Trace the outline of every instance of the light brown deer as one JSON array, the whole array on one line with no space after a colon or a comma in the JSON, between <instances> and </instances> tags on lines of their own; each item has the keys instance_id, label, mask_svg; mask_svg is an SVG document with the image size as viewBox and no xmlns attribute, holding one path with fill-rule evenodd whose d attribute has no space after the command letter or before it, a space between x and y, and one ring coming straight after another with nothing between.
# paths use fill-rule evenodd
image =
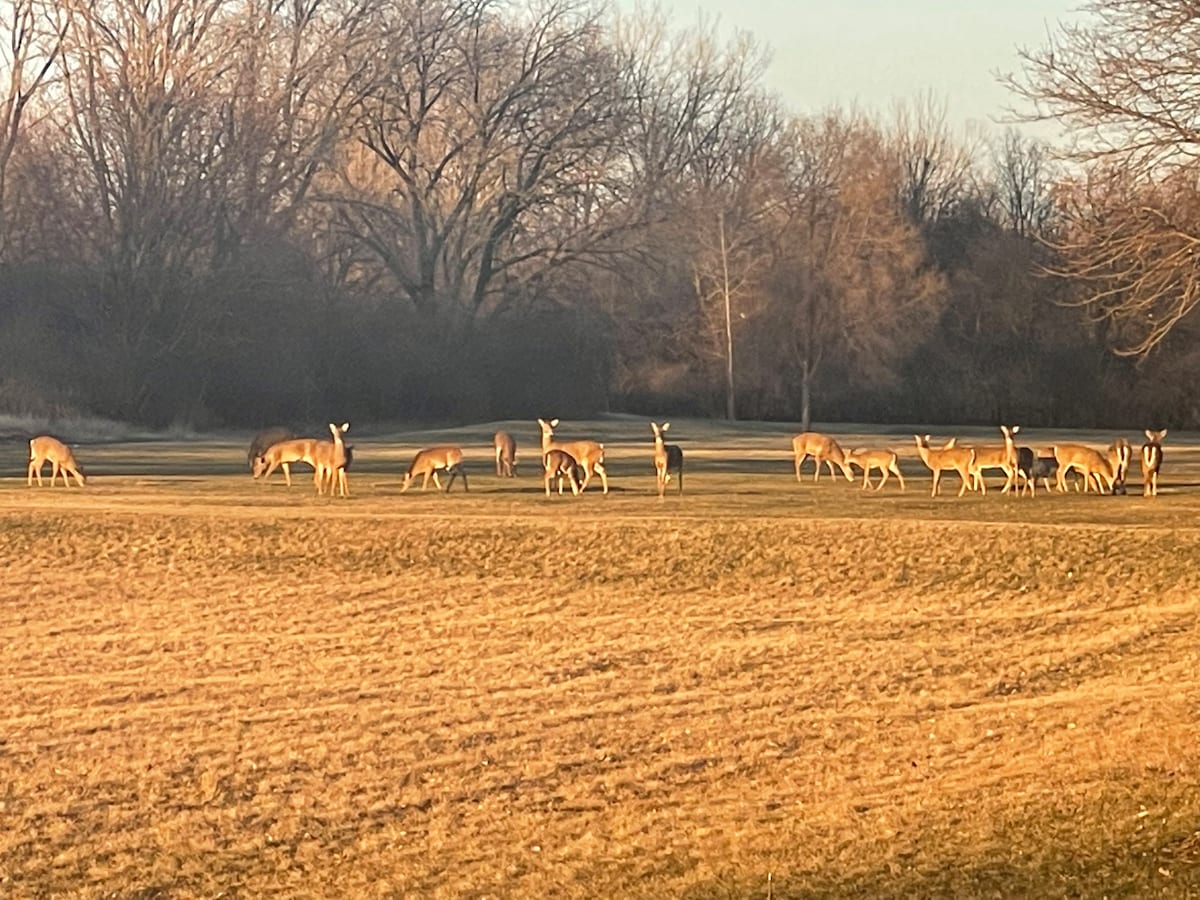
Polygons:
<instances>
[{"instance_id":1,"label":"light brown deer","mask_svg":"<svg viewBox=\"0 0 1200 900\"><path fill-rule=\"evenodd\" d=\"M496 431L493 441L495 454L497 477L506 477L511 478L516 476L516 441L507 431Z\"/></svg>"},{"instance_id":2,"label":"light brown deer","mask_svg":"<svg viewBox=\"0 0 1200 900\"><path fill-rule=\"evenodd\" d=\"M1169 432L1165 429L1158 431L1146 430L1144 433L1148 441L1141 449L1141 468L1143 483L1143 496L1157 496L1159 488L1159 475L1163 459L1162 441Z\"/></svg>"},{"instance_id":3,"label":"light brown deer","mask_svg":"<svg viewBox=\"0 0 1200 900\"><path fill-rule=\"evenodd\" d=\"M987 487L982 470L999 468L1007 477L1001 493L1006 493L1017 485L1017 478L1019 473L1018 456L1013 437L1020 429L1016 425L1009 427L1000 425L1004 441L1003 445L974 446L975 457L972 467L972 489L986 494Z\"/></svg>"},{"instance_id":4,"label":"light brown deer","mask_svg":"<svg viewBox=\"0 0 1200 900\"><path fill-rule=\"evenodd\" d=\"M1081 444L1060 444L1051 448L1058 465L1057 478L1057 491L1066 492L1066 475L1073 470L1079 472L1083 478L1083 492L1087 492L1094 486L1098 493L1103 493L1105 488L1111 493L1115 477L1114 467L1110 459L1096 449Z\"/></svg>"},{"instance_id":5,"label":"light brown deer","mask_svg":"<svg viewBox=\"0 0 1200 900\"><path fill-rule=\"evenodd\" d=\"M870 475L872 469L879 469L881 476L881 481L872 488L877 491L883 487L891 475L895 475L899 481L902 492L906 490L904 479L898 465L898 455L890 449L877 449L855 448L846 454L847 463L852 466L858 465L863 471L863 490L871 488Z\"/></svg>"},{"instance_id":6,"label":"light brown deer","mask_svg":"<svg viewBox=\"0 0 1200 900\"><path fill-rule=\"evenodd\" d=\"M923 463L931 470L932 476L931 498L939 494L942 471L957 471L962 483L957 496L962 497L968 488L971 477L971 470L974 464L975 450L970 447L957 447L957 438L952 438L940 449L929 447L930 435L914 435L917 451Z\"/></svg>"},{"instance_id":7,"label":"light brown deer","mask_svg":"<svg viewBox=\"0 0 1200 900\"><path fill-rule=\"evenodd\" d=\"M461 475L465 491L469 491L467 476L463 466L463 451L457 446L445 445L422 449L417 453L404 477L401 493L407 491L417 476L423 476L422 490L425 490L431 477L437 490L441 492L442 488L438 475L439 471L450 474L450 478L444 490L448 493L455 479Z\"/></svg>"},{"instance_id":8,"label":"light brown deer","mask_svg":"<svg viewBox=\"0 0 1200 900\"><path fill-rule=\"evenodd\" d=\"M69 474L74 477L79 487L84 487L86 479L74 456L73 452L67 445L55 438L47 435L41 435L30 440L30 459L27 472L27 485L32 486L35 474L39 488L43 485L41 470L46 461L51 463L50 485L53 487L60 472L65 486L70 487Z\"/></svg>"},{"instance_id":9,"label":"light brown deer","mask_svg":"<svg viewBox=\"0 0 1200 900\"><path fill-rule=\"evenodd\" d=\"M823 461L828 467L831 477L836 477L833 468L835 464L840 468L847 481L853 481L853 472L846 461L844 452L836 440L827 435L813 432L806 432L795 435L792 442L796 480L801 482L801 464L810 456L814 458L816 465L813 482L818 481Z\"/></svg>"},{"instance_id":10,"label":"light brown deer","mask_svg":"<svg viewBox=\"0 0 1200 900\"><path fill-rule=\"evenodd\" d=\"M578 463L571 455L560 449L555 448L547 452L543 458L544 468L544 483L546 496L551 498L551 485L556 477L558 481L558 494L563 494L563 482L564 478L569 482L573 495L578 496L580 492L580 487L575 472Z\"/></svg>"},{"instance_id":11,"label":"light brown deer","mask_svg":"<svg viewBox=\"0 0 1200 900\"><path fill-rule=\"evenodd\" d=\"M348 496L348 485L346 471L349 461L349 449L345 446L343 438L349 427L348 421L340 426L333 423L328 424L333 440L317 442L313 458L314 470L314 481L318 494L324 494L327 485L331 496L337 488L342 497Z\"/></svg>"},{"instance_id":12,"label":"light brown deer","mask_svg":"<svg viewBox=\"0 0 1200 900\"><path fill-rule=\"evenodd\" d=\"M664 423L660 426L656 423L650 422L651 427L654 438L654 464L656 473L657 487L660 498L664 497L666 488L673 471L678 475L678 492L682 495L683 485L683 452L677 445L665 445L662 434L670 428L670 422Z\"/></svg>"},{"instance_id":13,"label":"light brown deer","mask_svg":"<svg viewBox=\"0 0 1200 900\"><path fill-rule=\"evenodd\" d=\"M585 491L594 473L598 473L601 477L603 494L608 494L607 476L604 464L604 445L594 441L583 440L568 442L555 441L553 431L559 424L559 419L546 420L539 418L538 423L541 430L542 452L543 459L551 449L561 449L576 460L584 475L580 488L581 492Z\"/></svg>"},{"instance_id":14,"label":"light brown deer","mask_svg":"<svg viewBox=\"0 0 1200 900\"><path fill-rule=\"evenodd\" d=\"M251 472L255 471L258 459L263 455L268 448L277 443L295 438L294 432L288 428L276 427L258 432L252 439L248 453L248 462Z\"/></svg>"},{"instance_id":15,"label":"light brown deer","mask_svg":"<svg viewBox=\"0 0 1200 900\"><path fill-rule=\"evenodd\" d=\"M261 477L265 483L277 468L282 468L287 486L291 487L290 466L298 462L306 463L316 469L316 458L318 447L322 442L314 438L296 438L275 443L259 456L255 458L253 476L256 480Z\"/></svg>"}]
</instances>

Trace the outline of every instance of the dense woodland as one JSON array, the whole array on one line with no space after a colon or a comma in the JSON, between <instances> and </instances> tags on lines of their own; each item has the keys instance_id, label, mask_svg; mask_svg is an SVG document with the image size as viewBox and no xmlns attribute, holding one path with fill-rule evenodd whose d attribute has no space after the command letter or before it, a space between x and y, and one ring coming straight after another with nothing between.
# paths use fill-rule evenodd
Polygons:
<instances>
[{"instance_id":1,"label":"dense woodland","mask_svg":"<svg viewBox=\"0 0 1200 900\"><path fill-rule=\"evenodd\" d=\"M1200 61L1200 16L1181 0L1105 2L1037 50L1014 51L1013 108L1063 123L1070 138L1062 148L1034 142L1015 126L972 137L947 126L936 97L916 97L880 118L849 109L787 110L762 86L767 51L748 34L723 42L713 29L674 30L654 11L626 17L588 0L14 0L0 28L0 412L37 416L92 414L155 425L217 426L338 419L443 420L624 411L775 419L1194 427L1199 422L1195 250L1200 231L1197 188L1200 91L1182 60Z\"/></svg>"}]
</instances>

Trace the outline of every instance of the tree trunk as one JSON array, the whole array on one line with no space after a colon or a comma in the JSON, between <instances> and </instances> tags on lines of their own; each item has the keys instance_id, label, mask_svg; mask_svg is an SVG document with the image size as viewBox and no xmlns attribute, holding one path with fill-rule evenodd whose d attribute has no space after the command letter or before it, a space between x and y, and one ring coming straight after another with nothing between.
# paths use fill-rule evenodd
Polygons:
<instances>
[{"instance_id":1,"label":"tree trunk","mask_svg":"<svg viewBox=\"0 0 1200 900\"><path fill-rule=\"evenodd\" d=\"M732 317L728 262L728 251L725 234L724 213L720 210L718 219L722 268L722 288L724 307L726 350L726 416L729 421L736 421L736 416L732 323Z\"/></svg>"},{"instance_id":2,"label":"tree trunk","mask_svg":"<svg viewBox=\"0 0 1200 900\"><path fill-rule=\"evenodd\" d=\"M810 429L811 421L811 392L812 370L807 360L802 363L801 372L802 376L801 387L801 431L806 432Z\"/></svg>"}]
</instances>

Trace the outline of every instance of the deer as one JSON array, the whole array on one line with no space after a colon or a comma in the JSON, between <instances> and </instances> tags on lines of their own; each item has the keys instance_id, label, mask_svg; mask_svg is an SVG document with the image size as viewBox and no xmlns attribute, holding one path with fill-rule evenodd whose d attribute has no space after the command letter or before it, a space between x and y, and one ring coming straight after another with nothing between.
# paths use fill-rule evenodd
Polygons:
<instances>
[{"instance_id":1,"label":"deer","mask_svg":"<svg viewBox=\"0 0 1200 900\"><path fill-rule=\"evenodd\" d=\"M932 476L931 498L939 494L941 474L944 471L957 471L962 482L958 495L962 497L968 488L975 459L975 450L970 447L957 447L957 438L952 438L940 449L929 447L931 436L914 435L918 453L923 463L931 470Z\"/></svg>"},{"instance_id":2,"label":"deer","mask_svg":"<svg viewBox=\"0 0 1200 900\"><path fill-rule=\"evenodd\" d=\"M252 438L248 453L248 462L251 472L255 471L257 461L265 452L268 448L277 443L295 438L294 432L287 428L277 427L261 431Z\"/></svg>"},{"instance_id":3,"label":"deer","mask_svg":"<svg viewBox=\"0 0 1200 900\"><path fill-rule=\"evenodd\" d=\"M1114 476L1111 493L1118 494L1127 495L1126 481L1131 460L1131 446L1126 438L1120 437L1108 449L1108 459Z\"/></svg>"},{"instance_id":4,"label":"deer","mask_svg":"<svg viewBox=\"0 0 1200 900\"><path fill-rule=\"evenodd\" d=\"M497 477L506 477L511 478L516 476L516 441L507 431L496 431L493 440L495 455Z\"/></svg>"},{"instance_id":5,"label":"deer","mask_svg":"<svg viewBox=\"0 0 1200 900\"><path fill-rule=\"evenodd\" d=\"M663 423L660 427L657 423L651 422L650 426L654 437L654 463L657 480L657 487L660 498L664 497L666 488L673 472L678 474L678 493L682 495L683 487L683 454L681 448L676 445L665 445L662 434L670 428L670 422Z\"/></svg>"},{"instance_id":6,"label":"deer","mask_svg":"<svg viewBox=\"0 0 1200 900\"><path fill-rule=\"evenodd\" d=\"M803 432L795 436L792 440L796 481L801 481L801 464L810 456L814 458L816 465L813 482L819 481L823 461L828 467L830 476L836 478L833 467L835 463L839 466L847 481L854 481L853 471L847 463L842 449L835 439L827 435L813 432Z\"/></svg>"},{"instance_id":7,"label":"deer","mask_svg":"<svg viewBox=\"0 0 1200 900\"><path fill-rule=\"evenodd\" d=\"M69 474L74 477L79 487L85 486L86 478L75 458L72 450L64 443L49 435L43 435L32 438L29 443L30 457L27 473L27 485L31 487L35 474L39 488L43 485L42 476L42 469L45 462L51 462L50 486L53 487L60 472L65 486L70 488Z\"/></svg>"},{"instance_id":8,"label":"deer","mask_svg":"<svg viewBox=\"0 0 1200 900\"><path fill-rule=\"evenodd\" d=\"M346 472L352 458L351 448L346 447L343 438L349 427L348 421L340 426L333 423L328 424L333 440L317 442L315 447L312 461L314 468L314 484L319 495L324 493L327 485L331 496L337 488L342 497L348 496L348 486Z\"/></svg>"},{"instance_id":9,"label":"deer","mask_svg":"<svg viewBox=\"0 0 1200 900\"><path fill-rule=\"evenodd\" d=\"M855 448L846 454L847 463L852 466L857 465L863 470L863 482L862 489L866 490L872 486L870 482L870 471L876 467L881 472L881 481L872 489L880 491L891 475L895 475L899 481L902 492L906 490L904 479L898 465L898 455L890 449L880 449L872 450L864 448Z\"/></svg>"},{"instance_id":10,"label":"deer","mask_svg":"<svg viewBox=\"0 0 1200 900\"><path fill-rule=\"evenodd\" d=\"M423 476L422 490L426 490L431 476L438 491L443 491L438 475L439 471L449 473L450 477L444 491L448 493L456 477L462 476L464 491L469 491L467 476L463 466L463 451L458 446L446 445L422 449L417 453L404 477L401 492L407 491L417 476Z\"/></svg>"},{"instance_id":11,"label":"deer","mask_svg":"<svg viewBox=\"0 0 1200 900\"><path fill-rule=\"evenodd\" d=\"M576 460L584 475L580 488L581 493L585 491L594 473L599 473L602 484L602 493L608 494L607 476L604 464L604 445L594 441L582 440L570 442L554 441L554 429L559 425L559 419L546 420L539 418L538 423L541 430L541 448L543 460L549 451L555 449L562 450Z\"/></svg>"},{"instance_id":12,"label":"deer","mask_svg":"<svg viewBox=\"0 0 1200 900\"><path fill-rule=\"evenodd\" d=\"M1144 430L1147 441L1141 449L1141 468L1143 484L1143 497L1157 496L1159 487L1159 475L1163 459L1162 441L1167 435L1167 429L1158 431Z\"/></svg>"},{"instance_id":13,"label":"deer","mask_svg":"<svg viewBox=\"0 0 1200 900\"><path fill-rule=\"evenodd\" d=\"M282 468L287 486L291 487L290 466L298 462L306 463L316 469L316 456L318 452L318 445L324 442L314 438L295 438L278 442L270 446L259 456L255 458L253 476L256 481L261 477L265 483L277 468Z\"/></svg>"},{"instance_id":14,"label":"deer","mask_svg":"<svg viewBox=\"0 0 1200 900\"><path fill-rule=\"evenodd\" d=\"M1103 493L1105 486L1111 493L1115 477L1114 464L1101 452L1093 448L1078 444L1061 444L1051 448L1058 465L1057 476L1057 491L1066 492L1066 475L1073 470L1078 471L1083 477L1083 489L1085 494L1094 484L1098 493Z\"/></svg>"},{"instance_id":15,"label":"deer","mask_svg":"<svg viewBox=\"0 0 1200 900\"><path fill-rule=\"evenodd\" d=\"M1051 489L1049 479L1057 474L1058 464L1052 453L1037 455L1030 447L1018 447L1018 473L1026 479L1021 491L1022 495L1028 491L1032 497L1036 497L1036 487L1037 479L1042 478L1044 488L1048 493Z\"/></svg>"},{"instance_id":16,"label":"deer","mask_svg":"<svg viewBox=\"0 0 1200 900\"><path fill-rule=\"evenodd\" d=\"M580 485L575 473L577 462L570 454L563 450L555 448L547 452L543 458L544 468L544 481L546 498L551 498L551 485L556 477L558 481L558 491L561 496L563 489L563 478L567 479L575 496L580 495Z\"/></svg>"},{"instance_id":17,"label":"deer","mask_svg":"<svg viewBox=\"0 0 1200 900\"><path fill-rule=\"evenodd\" d=\"M972 488L986 494L987 486L983 474L983 469L998 468L1004 472L1006 481L1001 493L1006 493L1016 486L1018 471L1018 457L1012 436L1021 430L1015 425L1010 427L1002 425L1000 427L1004 441L1003 445L997 446L974 447L975 457L971 472L973 480Z\"/></svg>"}]
</instances>

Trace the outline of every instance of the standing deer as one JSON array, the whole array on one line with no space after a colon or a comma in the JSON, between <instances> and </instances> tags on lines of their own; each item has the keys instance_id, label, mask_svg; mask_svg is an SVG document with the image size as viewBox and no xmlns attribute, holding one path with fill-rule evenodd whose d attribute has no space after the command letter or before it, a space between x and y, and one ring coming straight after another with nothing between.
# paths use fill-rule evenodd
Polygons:
<instances>
[{"instance_id":1,"label":"standing deer","mask_svg":"<svg viewBox=\"0 0 1200 900\"><path fill-rule=\"evenodd\" d=\"M654 438L654 464L656 473L658 494L660 498L664 497L666 488L673 471L678 475L678 493L682 494L683 486L682 482L683 474L683 454L681 448L676 445L665 445L662 436L670 427L670 422L659 425L651 421L651 427Z\"/></svg>"},{"instance_id":2,"label":"standing deer","mask_svg":"<svg viewBox=\"0 0 1200 900\"><path fill-rule=\"evenodd\" d=\"M322 442L314 438L296 438L278 442L270 446L262 454L255 458L253 477L257 480L261 477L265 483L277 468L282 468L287 486L291 487L290 466L298 462L306 463L316 469L316 457L318 446Z\"/></svg>"},{"instance_id":3,"label":"standing deer","mask_svg":"<svg viewBox=\"0 0 1200 900\"><path fill-rule=\"evenodd\" d=\"M1057 491L1066 492L1066 475L1073 470L1078 471L1083 477L1083 490L1086 494L1093 485L1100 494L1107 489L1111 494L1116 475L1113 462L1103 454L1093 448L1078 444L1061 444L1051 448L1058 465L1057 476Z\"/></svg>"},{"instance_id":4,"label":"standing deer","mask_svg":"<svg viewBox=\"0 0 1200 900\"><path fill-rule=\"evenodd\" d=\"M797 481L801 481L801 464L810 456L814 458L816 465L813 482L818 482L823 461L827 466L831 477L835 477L833 465L839 466L847 481L853 481L853 472L847 463L842 448L832 437L821 433L805 432L796 435L793 439L794 464Z\"/></svg>"},{"instance_id":5,"label":"standing deer","mask_svg":"<svg viewBox=\"0 0 1200 900\"><path fill-rule=\"evenodd\" d=\"M348 496L348 486L346 472L351 460L350 448L345 446L343 438L349 427L349 423L344 423L340 426L329 422L332 441L317 442L312 460L314 467L314 481L318 494L324 494L327 485L331 497L336 487L342 497Z\"/></svg>"},{"instance_id":6,"label":"standing deer","mask_svg":"<svg viewBox=\"0 0 1200 900\"><path fill-rule=\"evenodd\" d=\"M572 456L563 450L555 448L547 452L543 458L544 468L544 483L546 496L551 498L551 485L556 477L558 481L558 491L561 496L563 490L563 478L567 479L575 496L580 495L580 486L575 474L577 462Z\"/></svg>"},{"instance_id":7,"label":"standing deer","mask_svg":"<svg viewBox=\"0 0 1200 900\"><path fill-rule=\"evenodd\" d=\"M290 429L279 427L262 430L254 436L250 444L248 455L248 462L251 472L255 471L258 459L274 444L295 438L295 434Z\"/></svg>"},{"instance_id":8,"label":"standing deer","mask_svg":"<svg viewBox=\"0 0 1200 900\"><path fill-rule=\"evenodd\" d=\"M50 485L53 487L60 472L65 486L70 487L69 474L74 477L79 487L85 486L85 477L74 456L72 451L67 445L55 438L47 435L41 435L30 440L30 459L27 472L27 483L31 488L35 474L39 488L43 485L41 471L45 462L49 461L51 465Z\"/></svg>"},{"instance_id":9,"label":"standing deer","mask_svg":"<svg viewBox=\"0 0 1200 900\"><path fill-rule=\"evenodd\" d=\"M431 477L437 490L441 492L442 488L438 475L439 470L449 474L450 478L445 487L445 493L449 492L455 478L461 474L465 491L469 491L467 476L463 466L463 451L458 446L446 445L419 450L404 477L401 492L406 492L417 476L423 476L422 490L425 490Z\"/></svg>"},{"instance_id":10,"label":"standing deer","mask_svg":"<svg viewBox=\"0 0 1200 900\"><path fill-rule=\"evenodd\" d=\"M594 473L599 473L602 483L602 490L604 494L608 493L607 477L604 465L604 445L594 441L582 440L570 442L554 441L553 429L559 425L559 419L546 420L539 418L538 423L541 430L541 448L543 459L550 450L557 449L562 450L576 460L584 475L580 488L581 492L585 491Z\"/></svg>"},{"instance_id":11,"label":"standing deer","mask_svg":"<svg viewBox=\"0 0 1200 900\"><path fill-rule=\"evenodd\" d=\"M969 447L957 447L955 438L951 438L940 450L929 446L930 435L914 435L919 457L932 472L932 484L931 497L935 497L939 494L941 473L945 471L957 471L962 482L958 496L962 497L968 488L975 457L975 450Z\"/></svg>"},{"instance_id":12,"label":"standing deer","mask_svg":"<svg viewBox=\"0 0 1200 900\"><path fill-rule=\"evenodd\" d=\"M1131 447L1127 439L1120 437L1108 448L1108 459L1114 476L1111 493L1118 494L1127 495L1126 481L1131 460Z\"/></svg>"},{"instance_id":13,"label":"standing deer","mask_svg":"<svg viewBox=\"0 0 1200 900\"><path fill-rule=\"evenodd\" d=\"M1044 487L1047 492L1051 490L1049 479L1056 476L1058 465L1057 461L1051 453L1038 456L1033 449L1026 447L1018 447L1018 471L1025 480L1024 485L1021 489L1022 495L1028 490L1032 496L1036 497L1036 485L1038 478L1042 479Z\"/></svg>"},{"instance_id":14,"label":"standing deer","mask_svg":"<svg viewBox=\"0 0 1200 900\"><path fill-rule=\"evenodd\" d=\"M1019 426L1006 427L1001 424L1000 428L1005 442L1000 446L993 445L974 448L975 458L972 468L973 490L979 490L986 495L987 486L983 474L983 469L998 468L1006 475L1006 481L1001 493L1006 493L1017 485L1018 468L1018 456L1012 436L1019 432Z\"/></svg>"},{"instance_id":15,"label":"standing deer","mask_svg":"<svg viewBox=\"0 0 1200 900\"><path fill-rule=\"evenodd\" d=\"M507 431L497 431L493 439L495 454L497 477L516 477L516 441Z\"/></svg>"},{"instance_id":16,"label":"standing deer","mask_svg":"<svg viewBox=\"0 0 1200 900\"><path fill-rule=\"evenodd\" d=\"M898 455L890 449L880 449L872 450L864 448L856 448L846 454L847 463L852 466L857 465L863 470L863 491L871 487L870 474L871 470L877 468L881 474L881 480L873 489L877 491L883 487L891 475L895 475L899 481L902 492L906 490L904 479L898 465Z\"/></svg>"},{"instance_id":17,"label":"standing deer","mask_svg":"<svg viewBox=\"0 0 1200 900\"><path fill-rule=\"evenodd\" d=\"M1143 496L1158 496L1159 475L1163 459L1163 452L1161 443L1167 434L1167 429L1159 431L1146 430L1144 433L1148 441L1141 449L1141 468L1143 483Z\"/></svg>"}]
</instances>

